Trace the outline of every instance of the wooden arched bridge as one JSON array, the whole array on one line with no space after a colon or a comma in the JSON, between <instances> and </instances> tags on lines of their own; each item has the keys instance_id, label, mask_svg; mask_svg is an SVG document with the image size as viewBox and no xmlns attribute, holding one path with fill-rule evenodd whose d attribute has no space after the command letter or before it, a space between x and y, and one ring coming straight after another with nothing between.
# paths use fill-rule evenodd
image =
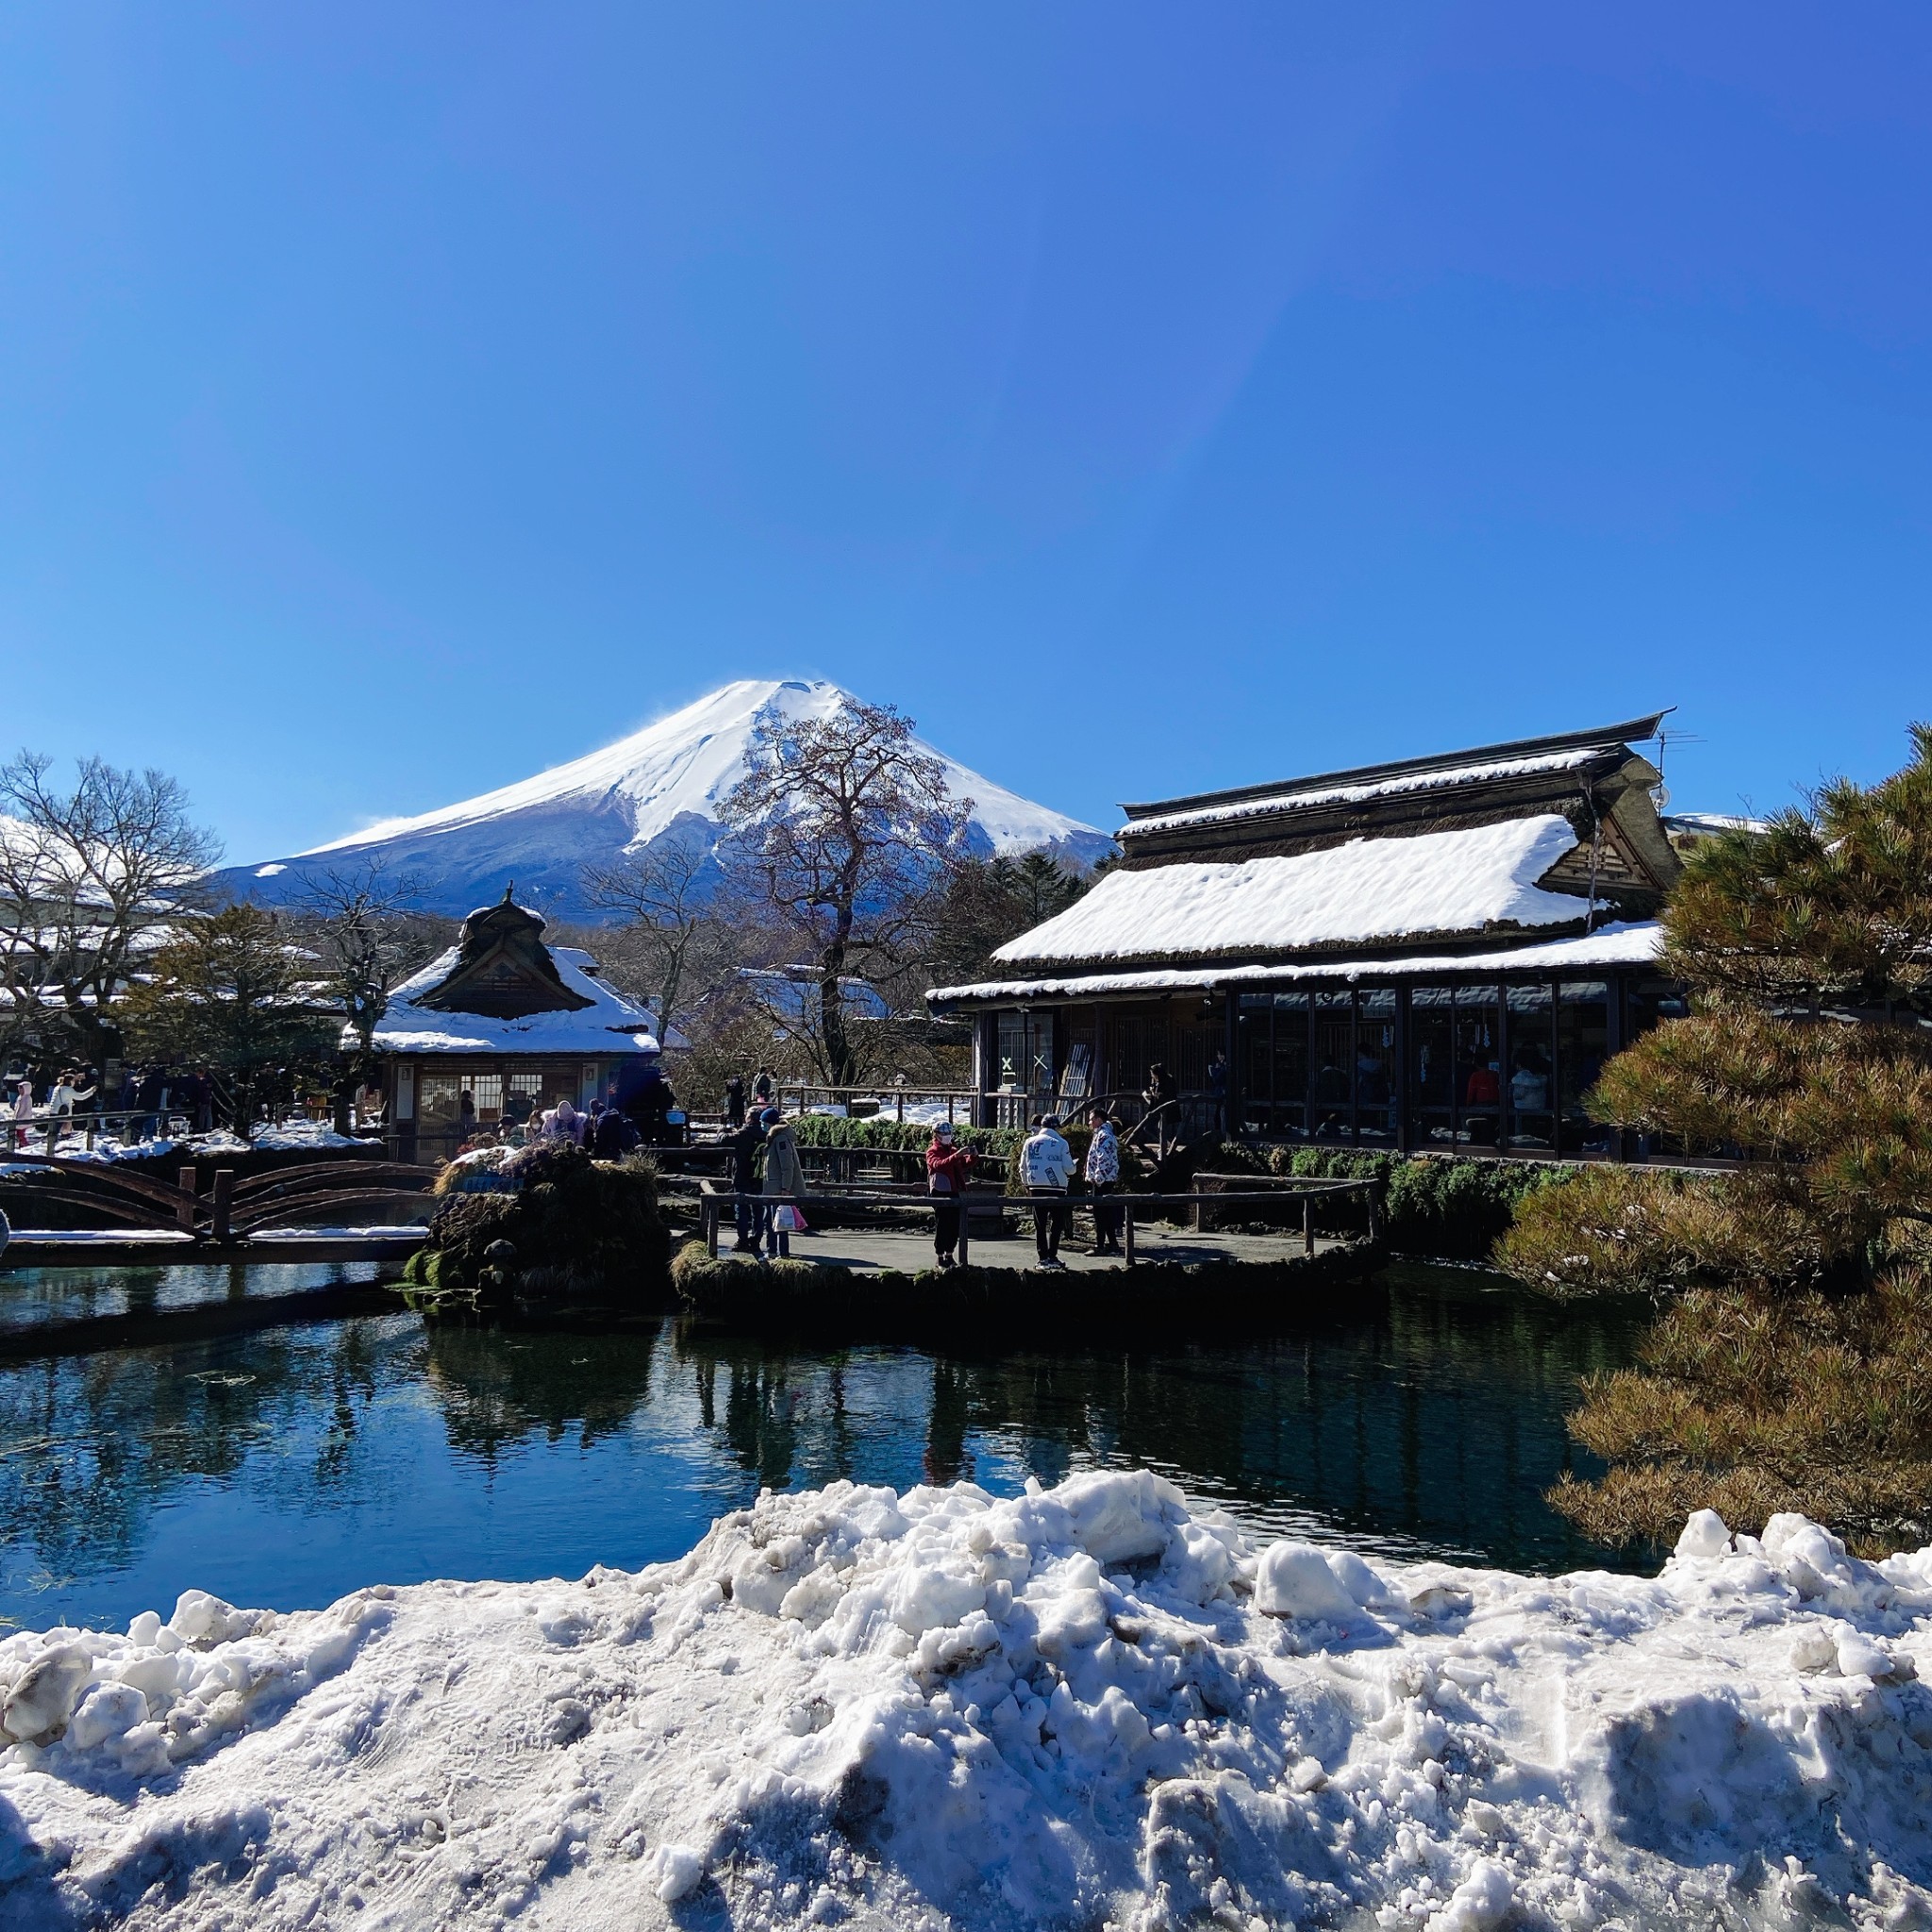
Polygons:
<instances>
[{"instance_id":1,"label":"wooden arched bridge","mask_svg":"<svg viewBox=\"0 0 1932 1932\"><path fill-rule=\"evenodd\" d=\"M0 1190L0 1208L67 1220L77 1210L108 1227L13 1226L0 1267L231 1260L297 1261L402 1257L422 1241L421 1227L378 1222L377 1216L394 1213L398 1196L425 1195L437 1175L436 1168L385 1161L334 1160L280 1167L238 1181L235 1169L215 1168L204 1191L196 1166L182 1165L174 1183L112 1163L0 1150L0 1170L10 1171L8 1186Z\"/></svg>"}]
</instances>

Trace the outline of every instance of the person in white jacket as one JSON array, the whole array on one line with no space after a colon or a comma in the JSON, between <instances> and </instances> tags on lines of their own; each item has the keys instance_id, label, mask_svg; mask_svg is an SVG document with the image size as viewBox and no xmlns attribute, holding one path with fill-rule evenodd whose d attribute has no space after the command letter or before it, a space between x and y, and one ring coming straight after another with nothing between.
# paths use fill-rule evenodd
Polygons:
<instances>
[{"instance_id":1,"label":"person in white jacket","mask_svg":"<svg viewBox=\"0 0 1932 1932\"><path fill-rule=\"evenodd\" d=\"M1023 1180L1036 1203L1033 1213L1039 1265L1056 1270L1064 1266L1058 1257L1058 1244L1068 1230L1071 1213L1066 1204L1068 1186L1076 1165L1068 1143L1060 1135L1058 1116L1045 1115L1021 1150Z\"/></svg>"}]
</instances>

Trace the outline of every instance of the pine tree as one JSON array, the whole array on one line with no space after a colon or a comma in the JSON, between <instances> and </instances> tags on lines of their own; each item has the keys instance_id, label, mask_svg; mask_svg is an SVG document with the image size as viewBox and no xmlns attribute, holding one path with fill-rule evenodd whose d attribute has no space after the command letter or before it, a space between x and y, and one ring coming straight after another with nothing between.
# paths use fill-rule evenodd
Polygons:
<instances>
[{"instance_id":1,"label":"pine tree","mask_svg":"<svg viewBox=\"0 0 1932 1932\"><path fill-rule=\"evenodd\" d=\"M1709 1506L1746 1526L1777 1509L1804 1508L1872 1548L1922 1538L1932 1510L1932 726L1914 725L1912 762L1870 789L1840 778L1759 830L1728 831L1694 852L1666 914L1665 971L1691 989L1692 1013L1650 1034L1606 1068L1591 1111L1694 1152L1739 1155L1744 1165L1716 1174L1604 1167L1527 1198L1499 1254L1510 1272L1554 1294L1642 1291L1667 1303L1633 1370L1591 1379L1573 1431L1612 1466L1603 1481L1562 1484L1553 1500L1589 1531L1613 1542L1666 1535L1689 1508Z\"/></svg>"}]
</instances>

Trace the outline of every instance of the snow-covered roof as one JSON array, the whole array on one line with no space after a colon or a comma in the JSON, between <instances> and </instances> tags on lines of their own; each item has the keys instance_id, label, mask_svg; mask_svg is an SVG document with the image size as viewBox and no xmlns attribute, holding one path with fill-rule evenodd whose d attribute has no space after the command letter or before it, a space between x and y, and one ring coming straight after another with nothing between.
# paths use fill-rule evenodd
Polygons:
<instances>
[{"instance_id":1,"label":"snow-covered roof","mask_svg":"<svg viewBox=\"0 0 1932 1932\"><path fill-rule=\"evenodd\" d=\"M1369 980L1380 983L1451 974L1477 976L1503 972L1529 972L1554 975L1652 963L1662 950L1663 935L1660 922L1609 924L1591 934L1458 955L1440 954L1395 958L1331 958L1297 963L1259 962L982 982L928 990L926 999L936 1004L1200 991L1246 984Z\"/></svg>"},{"instance_id":2,"label":"snow-covered roof","mask_svg":"<svg viewBox=\"0 0 1932 1932\"><path fill-rule=\"evenodd\" d=\"M774 968L739 968L736 976L758 1002L779 1018L796 1026L818 1013L821 976L817 968L803 965ZM890 1017L891 1008L874 986L859 975L841 975L840 982L841 1003L853 1018L882 1019Z\"/></svg>"},{"instance_id":3,"label":"snow-covered roof","mask_svg":"<svg viewBox=\"0 0 1932 1932\"><path fill-rule=\"evenodd\" d=\"M415 999L439 988L458 962L458 949L452 947L393 991L374 1042L378 1052L421 1054L508 1054L586 1056L658 1051L649 1010L616 991L594 973L595 959L586 951L565 947L548 947L565 987L592 1002L588 1008L507 1018L418 1008ZM344 1028L343 1044L354 1043L353 1028Z\"/></svg>"},{"instance_id":4,"label":"snow-covered roof","mask_svg":"<svg viewBox=\"0 0 1932 1932\"><path fill-rule=\"evenodd\" d=\"M1358 804L1408 793L1507 778L1557 773L1580 767L1601 757L1601 746L1557 753L1394 774L1385 777L1351 784L1334 784L1312 779L1257 797L1135 818L1120 834L1126 837L1342 804Z\"/></svg>"},{"instance_id":5,"label":"snow-covered roof","mask_svg":"<svg viewBox=\"0 0 1932 1932\"><path fill-rule=\"evenodd\" d=\"M1484 826L1352 841L1319 851L1230 862L1185 861L1109 874L1070 908L995 951L994 959L1018 963L1220 957L1484 934L1497 927L1533 928L1578 923L1588 909L1578 896L1547 891L1536 883L1579 842L1569 822L1559 814L1541 814Z\"/></svg>"}]
</instances>

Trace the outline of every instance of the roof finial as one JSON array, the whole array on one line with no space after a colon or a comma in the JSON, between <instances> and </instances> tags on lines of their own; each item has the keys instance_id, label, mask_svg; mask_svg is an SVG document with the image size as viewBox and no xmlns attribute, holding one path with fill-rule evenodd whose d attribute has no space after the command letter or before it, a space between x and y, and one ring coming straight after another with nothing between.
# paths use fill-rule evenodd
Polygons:
<instances>
[{"instance_id":1,"label":"roof finial","mask_svg":"<svg viewBox=\"0 0 1932 1932\"><path fill-rule=\"evenodd\" d=\"M512 879L507 884L503 901L506 906L513 904L513 897L514 883Z\"/></svg>"}]
</instances>

